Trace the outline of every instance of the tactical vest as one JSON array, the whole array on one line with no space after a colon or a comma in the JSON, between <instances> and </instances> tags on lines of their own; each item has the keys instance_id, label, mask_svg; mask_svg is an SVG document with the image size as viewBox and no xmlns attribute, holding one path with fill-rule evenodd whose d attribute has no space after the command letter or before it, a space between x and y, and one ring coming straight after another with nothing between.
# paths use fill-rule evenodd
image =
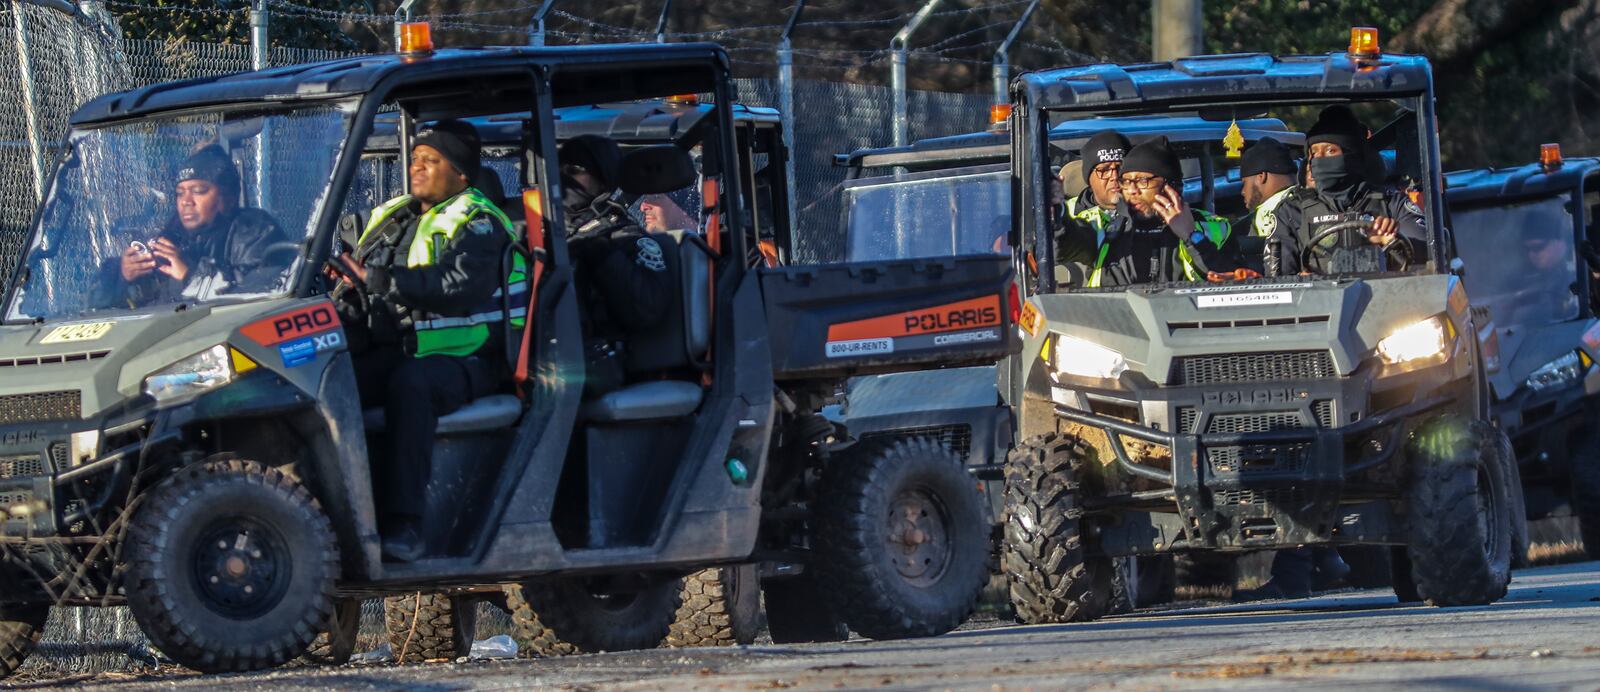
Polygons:
<instances>
[{"instance_id":1,"label":"tactical vest","mask_svg":"<svg viewBox=\"0 0 1600 692\"><path fill-rule=\"evenodd\" d=\"M492 295L464 316L449 316L418 310L411 312L416 341L415 356L419 358L432 355L468 356L474 354L486 344L491 335L490 325L504 321L507 317L506 302L509 298L511 328L522 329L526 319L527 282L526 259L519 253L513 253L513 265L510 277ZM515 243L511 220L478 190L468 187L465 191L423 213L406 254L406 267L416 268L435 265L442 250L480 214L488 214L498 220ZM361 244L414 200L411 195L402 195L383 204L375 210L360 239Z\"/></svg>"},{"instance_id":2,"label":"tactical vest","mask_svg":"<svg viewBox=\"0 0 1600 692\"><path fill-rule=\"evenodd\" d=\"M1357 198L1348 210L1338 211L1321 195L1310 189L1296 188L1302 191L1294 196L1294 202L1300 209L1299 237L1302 244L1307 243L1319 233L1335 224L1359 219L1364 216L1372 217L1389 215L1386 196L1383 192L1370 191ZM1380 262L1381 252L1374 250L1365 243L1360 243L1352 253L1370 255L1364 260L1368 264ZM1367 266L1364 271L1377 271L1381 268L1377 266ZM1338 243L1344 234L1324 242ZM1301 271L1307 271L1308 267L1301 266ZM1326 271L1325 267L1317 271Z\"/></svg>"},{"instance_id":3,"label":"tactical vest","mask_svg":"<svg viewBox=\"0 0 1600 692\"><path fill-rule=\"evenodd\" d=\"M1202 210L1194 209L1193 213L1196 218L1197 228L1217 247L1221 248L1231 235L1231 224L1225 219ZM1103 277L1104 265L1109 253L1111 242L1101 242L1093 271L1085 285L1090 288L1100 288ZM1201 281L1206 278L1200 271L1188 250L1187 244L1181 244L1178 249L1178 256L1183 268L1186 279L1190 281Z\"/></svg>"},{"instance_id":4,"label":"tactical vest","mask_svg":"<svg viewBox=\"0 0 1600 692\"><path fill-rule=\"evenodd\" d=\"M1254 235L1261 237L1270 236L1276 227L1275 212L1283 201L1288 198L1294 187L1285 188L1270 196L1259 205L1254 212L1252 228Z\"/></svg>"}]
</instances>

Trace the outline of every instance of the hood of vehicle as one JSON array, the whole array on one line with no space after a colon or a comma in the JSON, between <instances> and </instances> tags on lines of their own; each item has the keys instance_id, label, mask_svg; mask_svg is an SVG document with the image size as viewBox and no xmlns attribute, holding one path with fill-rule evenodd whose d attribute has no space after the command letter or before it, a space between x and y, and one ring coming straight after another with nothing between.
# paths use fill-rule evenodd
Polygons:
<instances>
[{"instance_id":1,"label":"hood of vehicle","mask_svg":"<svg viewBox=\"0 0 1600 692\"><path fill-rule=\"evenodd\" d=\"M1525 382L1532 373L1549 363L1580 348L1583 344L1583 335L1594 321L1574 320L1573 321L1537 326L1496 327L1495 332L1498 343L1501 368L1488 375L1496 396L1503 400L1511 397Z\"/></svg>"},{"instance_id":2,"label":"hood of vehicle","mask_svg":"<svg viewBox=\"0 0 1600 692\"><path fill-rule=\"evenodd\" d=\"M169 365L227 340L236 329L280 305L279 300L263 303L170 310L0 327L0 398L28 394L78 392L82 416L89 417L138 394L144 377Z\"/></svg>"},{"instance_id":3,"label":"hood of vehicle","mask_svg":"<svg viewBox=\"0 0 1600 692\"><path fill-rule=\"evenodd\" d=\"M1132 369L1159 383L1170 383L1174 359L1185 356L1327 350L1338 373L1348 375L1375 352L1378 341L1398 329L1441 313L1449 313L1461 333L1469 334L1466 296L1458 278L1446 274L1374 279L1350 279L1072 293L1035 297L1050 332L1077 337L1120 352Z\"/></svg>"}]
</instances>

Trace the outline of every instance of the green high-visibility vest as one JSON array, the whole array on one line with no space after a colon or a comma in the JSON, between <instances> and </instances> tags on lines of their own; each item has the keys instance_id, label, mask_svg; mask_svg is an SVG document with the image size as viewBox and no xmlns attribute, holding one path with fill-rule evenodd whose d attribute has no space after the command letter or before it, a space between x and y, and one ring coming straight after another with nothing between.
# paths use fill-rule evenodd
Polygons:
<instances>
[{"instance_id":1,"label":"green high-visibility vest","mask_svg":"<svg viewBox=\"0 0 1600 692\"><path fill-rule=\"evenodd\" d=\"M490 325L505 321L508 315L503 301L509 299L511 328L521 330L526 320L527 276L526 259L519 253L513 253L513 267L506 283L466 315L443 315L417 310L411 313L416 342L415 358L436 355L466 356L475 353L486 344L491 334ZM479 215L487 214L498 220L515 243L512 221L483 194L474 188L468 189L422 214L415 234L407 250L406 267L416 268L435 265L443 249ZM403 195L387 202L375 209L360 239L362 243L414 200L411 195Z\"/></svg>"},{"instance_id":2,"label":"green high-visibility vest","mask_svg":"<svg viewBox=\"0 0 1600 692\"><path fill-rule=\"evenodd\" d=\"M1231 224L1226 219L1201 210L1193 209L1198 229L1218 247L1222 246L1231 235ZM1188 250L1187 245L1180 245L1178 253L1187 281L1203 281L1206 277L1201 274ZM1085 285L1090 288L1097 288L1101 286L1104 264L1109 252L1110 242L1102 242L1092 274Z\"/></svg>"},{"instance_id":3,"label":"green high-visibility vest","mask_svg":"<svg viewBox=\"0 0 1600 692\"><path fill-rule=\"evenodd\" d=\"M1066 202L1067 213L1069 217L1087 224L1096 231L1096 246L1103 244L1104 240L1104 229L1109 223L1113 212L1096 205L1090 205L1083 210L1076 209L1081 197L1073 197Z\"/></svg>"}]
</instances>

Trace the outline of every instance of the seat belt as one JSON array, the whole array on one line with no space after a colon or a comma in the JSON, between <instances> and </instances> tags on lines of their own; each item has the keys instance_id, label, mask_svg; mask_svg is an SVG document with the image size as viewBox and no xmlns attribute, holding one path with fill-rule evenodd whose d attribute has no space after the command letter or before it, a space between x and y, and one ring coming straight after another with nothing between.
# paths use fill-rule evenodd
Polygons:
<instances>
[{"instance_id":1,"label":"seat belt","mask_svg":"<svg viewBox=\"0 0 1600 692\"><path fill-rule=\"evenodd\" d=\"M720 233L719 188L718 179L707 177L701 181L701 198L705 223L705 239L712 250L713 266L709 274L708 296L709 304L710 330L705 357L706 363L711 363L711 352L714 341L716 318L716 268L723 254ZM712 370L708 369L702 376L702 386L709 387L712 383Z\"/></svg>"},{"instance_id":2,"label":"seat belt","mask_svg":"<svg viewBox=\"0 0 1600 692\"><path fill-rule=\"evenodd\" d=\"M514 372L514 382L518 397L525 400L529 397L526 384L530 377L530 352L534 329L540 284L545 267L546 251L545 243L546 239L542 209L542 192L537 187L523 190L522 199L526 221L524 241L528 250L529 276L529 299Z\"/></svg>"}]
</instances>

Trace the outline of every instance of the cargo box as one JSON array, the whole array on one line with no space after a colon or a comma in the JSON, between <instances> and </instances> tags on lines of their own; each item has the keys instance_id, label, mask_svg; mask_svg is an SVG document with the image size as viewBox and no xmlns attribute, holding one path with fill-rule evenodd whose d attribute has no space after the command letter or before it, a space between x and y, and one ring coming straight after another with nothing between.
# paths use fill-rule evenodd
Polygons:
<instances>
[{"instance_id":1,"label":"cargo box","mask_svg":"<svg viewBox=\"0 0 1600 692\"><path fill-rule=\"evenodd\" d=\"M1011 295L1012 268L1008 257L996 255L971 256L763 268L761 280L767 312L776 380L831 379L868 374L994 363L1021 348L1014 326L1016 305Z\"/></svg>"}]
</instances>

